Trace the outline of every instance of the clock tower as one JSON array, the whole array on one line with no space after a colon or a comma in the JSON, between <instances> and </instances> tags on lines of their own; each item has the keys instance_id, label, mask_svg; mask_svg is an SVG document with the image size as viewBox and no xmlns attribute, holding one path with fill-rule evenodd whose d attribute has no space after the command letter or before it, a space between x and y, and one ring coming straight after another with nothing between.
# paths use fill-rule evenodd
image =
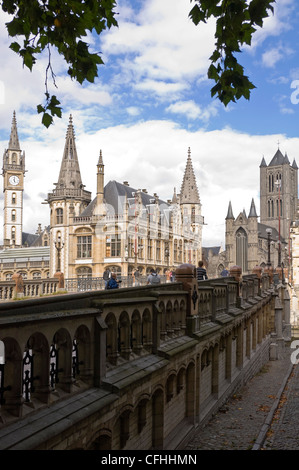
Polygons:
<instances>
[{"instance_id":1,"label":"clock tower","mask_svg":"<svg viewBox=\"0 0 299 470\"><path fill-rule=\"evenodd\" d=\"M25 153L21 151L19 143L17 128L16 116L14 111L13 116L10 138L8 146L3 155L3 167L2 171L3 179L4 205L4 219L3 242L4 246L18 247L22 246L23 205L24 173L25 175Z\"/></svg>"}]
</instances>

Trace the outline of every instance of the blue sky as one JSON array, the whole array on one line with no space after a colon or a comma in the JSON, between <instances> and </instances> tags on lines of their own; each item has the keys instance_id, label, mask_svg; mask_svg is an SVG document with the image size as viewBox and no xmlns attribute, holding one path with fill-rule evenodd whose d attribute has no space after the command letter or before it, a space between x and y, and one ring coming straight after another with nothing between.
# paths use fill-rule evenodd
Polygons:
<instances>
[{"instance_id":1,"label":"blue sky","mask_svg":"<svg viewBox=\"0 0 299 470\"><path fill-rule=\"evenodd\" d=\"M0 48L2 64L0 74L0 153L7 147L13 111L16 111L21 148L26 152L26 172L24 198L24 230L34 232L38 223L49 224L49 207L42 203L58 178L69 115L72 113L83 184L95 195L96 165L100 149L103 154L106 180L128 181L134 188L146 188L151 195L155 192L164 200L171 198L175 187L179 193L189 147L197 180L205 224L203 234L203 246L224 245L225 221L228 205L231 200L235 218L244 208L247 214L253 197L259 214L259 166L263 156L268 164L278 148L299 164L299 91L299 65L298 61L299 41L299 24L295 0L277 0L274 15L267 19L263 29L257 31L251 47L244 50L238 59L257 88L252 92L251 101L241 100L226 107L210 96L211 83L206 76L214 43L214 21L196 27L187 17L191 6L190 0L120 0L117 7L119 27L106 32L99 38L89 35L88 40L95 51L101 50L105 65L99 67L99 76L94 84L78 85L67 77L65 63L52 50L52 64L56 75L57 89L51 88L63 105L63 118L48 130L41 125L35 106L43 101L46 57L42 58L31 73L23 68L20 59L8 48L9 42L4 24L9 19L0 13Z\"/></svg>"}]
</instances>

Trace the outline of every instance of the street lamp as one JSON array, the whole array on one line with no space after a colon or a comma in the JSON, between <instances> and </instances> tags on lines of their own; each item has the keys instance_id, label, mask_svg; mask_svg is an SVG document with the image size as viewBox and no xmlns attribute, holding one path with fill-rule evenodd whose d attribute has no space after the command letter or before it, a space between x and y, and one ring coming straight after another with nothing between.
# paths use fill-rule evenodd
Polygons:
<instances>
[{"instance_id":1,"label":"street lamp","mask_svg":"<svg viewBox=\"0 0 299 470\"><path fill-rule=\"evenodd\" d=\"M169 247L169 243L167 243L165 244L164 255L166 259L167 267L169 266L169 258L170 254Z\"/></svg>"},{"instance_id":2,"label":"street lamp","mask_svg":"<svg viewBox=\"0 0 299 470\"><path fill-rule=\"evenodd\" d=\"M65 243L61 242L61 236L59 235L58 234L57 241L54 241L54 244L57 251L57 272L60 272L61 270L61 251Z\"/></svg>"},{"instance_id":3,"label":"street lamp","mask_svg":"<svg viewBox=\"0 0 299 470\"><path fill-rule=\"evenodd\" d=\"M271 266L270 253L271 238L272 230L271 228L267 228L266 230L268 238L267 241L268 239L268 259L267 266L269 267Z\"/></svg>"}]
</instances>

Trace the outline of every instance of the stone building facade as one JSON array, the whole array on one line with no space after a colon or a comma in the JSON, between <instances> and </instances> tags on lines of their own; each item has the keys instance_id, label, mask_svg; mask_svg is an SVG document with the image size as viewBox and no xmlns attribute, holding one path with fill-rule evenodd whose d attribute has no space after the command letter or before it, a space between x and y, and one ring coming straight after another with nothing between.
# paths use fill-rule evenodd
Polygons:
<instances>
[{"instance_id":1,"label":"stone building facade","mask_svg":"<svg viewBox=\"0 0 299 470\"><path fill-rule=\"evenodd\" d=\"M258 372L269 359L275 360L284 346L283 326L289 324L289 300L285 286L275 286L268 274L257 273L241 277L241 270L232 270L228 278L196 282L194 265L185 264L178 267L176 282L151 286L71 294L46 298L0 304L1 325L0 334L0 450L144 450L151 451L183 449L185 439L205 424L232 394Z\"/></svg>"},{"instance_id":2,"label":"stone building facade","mask_svg":"<svg viewBox=\"0 0 299 470\"><path fill-rule=\"evenodd\" d=\"M295 159L291 165L287 155L283 156L279 148L268 165L263 157L260 166L260 216L257 212L255 202L252 198L248 216L244 209L236 218L233 214L233 207L230 200L225 221L225 251L218 255L212 252L207 260L208 274L213 277L219 275L224 264L229 267L236 265L241 267L243 273L251 272L256 265L264 268L270 263L274 269L281 266L287 279L291 280L293 271L292 258L295 245L290 239L291 227L296 218L298 199L298 169Z\"/></svg>"},{"instance_id":3,"label":"stone building facade","mask_svg":"<svg viewBox=\"0 0 299 470\"><path fill-rule=\"evenodd\" d=\"M106 268L123 276L130 276L137 268L141 275L146 275L153 268L162 274L184 262L197 263L201 256L203 218L201 214L201 204L189 148L187 161L180 194L174 193L172 199L165 201L161 200L157 194L150 195L145 189L132 188L127 182L121 183L114 180L105 184L103 156L101 150L96 167L97 189L94 199L82 183L72 120L70 116L59 177L54 190L48 194L47 201L50 207L50 276L60 269L67 278L90 277L100 277Z\"/></svg>"},{"instance_id":4,"label":"stone building facade","mask_svg":"<svg viewBox=\"0 0 299 470\"><path fill-rule=\"evenodd\" d=\"M202 255L202 234L203 218L201 212L201 203L189 148L180 194L174 189L172 198L166 201L160 199L156 192L152 195L145 189L137 189L129 186L128 182L121 183L115 180L105 183L104 164L101 150L95 169L95 175L97 183L95 198L85 187L82 181L75 139L74 125L70 116L58 180L52 192L48 194L47 200L50 210L49 225L43 229L39 225L36 234L24 234L22 225L25 164L25 154L21 151L18 135L16 117L14 112L8 148L3 155L4 227L4 246L0 254L4 270L1 270L0 281L9 280L14 272L20 273L28 279L33 276L53 277L56 272L62 271L65 278L79 279L86 278L101 278L106 267L124 277L129 276L138 269L140 275L145 276L154 268L162 275L184 262L197 264ZM27 257L34 265L34 271L23 261ZM43 254L41 258L38 248L42 248Z\"/></svg>"}]
</instances>

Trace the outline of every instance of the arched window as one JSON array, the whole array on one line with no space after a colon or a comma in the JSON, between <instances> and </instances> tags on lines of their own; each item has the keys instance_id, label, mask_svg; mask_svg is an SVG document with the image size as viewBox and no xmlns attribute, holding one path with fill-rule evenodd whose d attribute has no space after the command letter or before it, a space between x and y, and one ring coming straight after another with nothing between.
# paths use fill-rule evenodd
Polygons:
<instances>
[{"instance_id":1,"label":"arched window","mask_svg":"<svg viewBox=\"0 0 299 470\"><path fill-rule=\"evenodd\" d=\"M11 229L11 239L14 244L16 240L16 229L14 225Z\"/></svg>"},{"instance_id":2,"label":"arched window","mask_svg":"<svg viewBox=\"0 0 299 470\"><path fill-rule=\"evenodd\" d=\"M247 235L244 229L243 228L239 228L236 234L236 264L242 268L242 272L247 272L248 266L248 244Z\"/></svg>"},{"instance_id":3,"label":"arched window","mask_svg":"<svg viewBox=\"0 0 299 470\"><path fill-rule=\"evenodd\" d=\"M63 210L62 208L58 208L56 211L56 224L62 224L63 222Z\"/></svg>"},{"instance_id":4,"label":"arched window","mask_svg":"<svg viewBox=\"0 0 299 470\"><path fill-rule=\"evenodd\" d=\"M16 210L13 209L11 212L11 219L12 221L16 221Z\"/></svg>"},{"instance_id":5,"label":"arched window","mask_svg":"<svg viewBox=\"0 0 299 470\"><path fill-rule=\"evenodd\" d=\"M12 194L12 201L11 199L12 204L16 204L16 194L14 191Z\"/></svg>"},{"instance_id":6,"label":"arched window","mask_svg":"<svg viewBox=\"0 0 299 470\"><path fill-rule=\"evenodd\" d=\"M92 268L90 267L81 267L77 269L76 273L78 278L91 278L92 276Z\"/></svg>"}]
</instances>

